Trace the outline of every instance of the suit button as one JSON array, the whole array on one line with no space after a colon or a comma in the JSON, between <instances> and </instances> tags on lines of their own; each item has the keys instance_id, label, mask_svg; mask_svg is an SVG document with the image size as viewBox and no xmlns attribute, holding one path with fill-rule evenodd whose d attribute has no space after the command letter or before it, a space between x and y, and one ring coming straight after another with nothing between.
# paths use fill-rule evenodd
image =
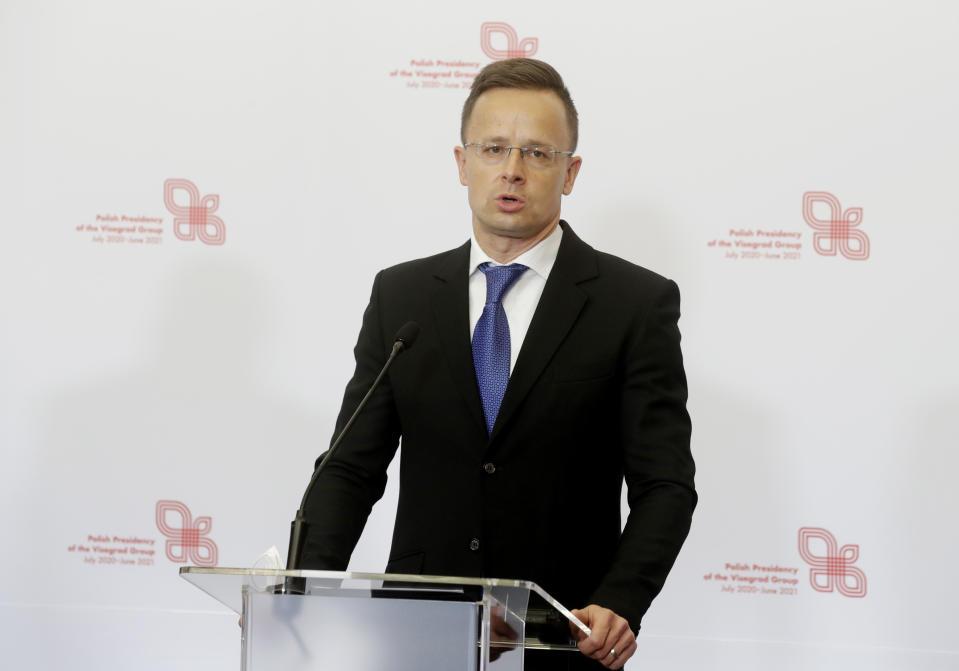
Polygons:
<instances>
[{"instance_id":1,"label":"suit button","mask_svg":"<svg viewBox=\"0 0 959 671\"><path fill-rule=\"evenodd\" d=\"M483 467L485 472L488 474L491 474L495 472L496 468L494 464L492 463L486 463Z\"/></svg>"},{"instance_id":2,"label":"suit button","mask_svg":"<svg viewBox=\"0 0 959 671\"><path fill-rule=\"evenodd\" d=\"M480 540L475 538L470 541L470 545L469 546L472 551L478 551L480 546Z\"/></svg>"}]
</instances>

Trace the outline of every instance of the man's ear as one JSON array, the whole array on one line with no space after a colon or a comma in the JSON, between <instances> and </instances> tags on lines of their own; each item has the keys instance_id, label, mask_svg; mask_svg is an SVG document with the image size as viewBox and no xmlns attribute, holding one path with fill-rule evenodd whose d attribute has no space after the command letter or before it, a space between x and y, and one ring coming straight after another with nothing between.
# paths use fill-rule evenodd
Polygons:
<instances>
[{"instance_id":1,"label":"man's ear","mask_svg":"<svg viewBox=\"0 0 959 671\"><path fill-rule=\"evenodd\" d=\"M454 156L457 163L460 181L462 185L467 186L468 184L466 169L466 149L460 146L456 146L454 149Z\"/></svg>"},{"instance_id":2,"label":"man's ear","mask_svg":"<svg viewBox=\"0 0 959 671\"><path fill-rule=\"evenodd\" d=\"M569 164L566 169L566 173L564 182L563 191L563 195L569 195L571 192L582 163L581 157L575 156L569 159Z\"/></svg>"}]
</instances>

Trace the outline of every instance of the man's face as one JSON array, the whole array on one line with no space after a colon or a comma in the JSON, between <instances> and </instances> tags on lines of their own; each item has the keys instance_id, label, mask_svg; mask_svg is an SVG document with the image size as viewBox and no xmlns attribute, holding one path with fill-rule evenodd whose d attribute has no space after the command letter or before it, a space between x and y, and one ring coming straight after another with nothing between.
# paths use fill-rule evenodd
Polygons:
<instances>
[{"instance_id":1,"label":"man's face","mask_svg":"<svg viewBox=\"0 0 959 671\"><path fill-rule=\"evenodd\" d=\"M468 187L469 204L473 214L473 224L477 237L496 236L520 239L535 238L550 230L559 221L561 196L570 194L582 160L557 154L554 164L543 168L528 165L518 150L513 150L507 159L500 164L490 165L470 150L458 146L454 151L462 184ZM465 134L467 143L493 143L518 147L535 145L548 146L558 150L568 150L571 142L565 108L559 97L552 91L497 88L483 93L477 100L468 121Z\"/></svg>"}]
</instances>

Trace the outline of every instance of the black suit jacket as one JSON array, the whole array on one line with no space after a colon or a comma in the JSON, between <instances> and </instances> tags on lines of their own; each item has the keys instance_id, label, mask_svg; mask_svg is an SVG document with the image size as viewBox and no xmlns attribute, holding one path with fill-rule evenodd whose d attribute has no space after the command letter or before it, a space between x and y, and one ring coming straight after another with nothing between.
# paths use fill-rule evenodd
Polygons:
<instances>
[{"instance_id":1,"label":"black suit jacket","mask_svg":"<svg viewBox=\"0 0 959 671\"><path fill-rule=\"evenodd\" d=\"M686 384L679 341L679 291L673 282L619 258L592 250L562 221L564 232L560 249L515 365L492 434L487 436L472 359L468 317L468 244L445 253L392 267L377 274L355 350L356 370L346 390L337 431L351 414L385 361L398 328L411 319L423 328L414 346L396 360L390 372L315 485L305 508L310 527L301 564L305 568L344 570L373 504L383 495L388 467L401 438L399 501L387 572L530 579L572 608L597 602L628 619L634 631L665 579L688 532L695 502ZM620 501L624 477L628 488L629 516L621 534Z\"/></svg>"}]
</instances>

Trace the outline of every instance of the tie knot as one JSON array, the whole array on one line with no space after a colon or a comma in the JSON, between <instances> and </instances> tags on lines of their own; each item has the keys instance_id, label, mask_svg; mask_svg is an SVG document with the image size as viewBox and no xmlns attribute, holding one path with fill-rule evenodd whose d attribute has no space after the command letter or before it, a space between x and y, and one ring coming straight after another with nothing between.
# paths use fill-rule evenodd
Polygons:
<instances>
[{"instance_id":1,"label":"tie knot","mask_svg":"<svg viewBox=\"0 0 959 671\"><path fill-rule=\"evenodd\" d=\"M487 293L486 303L488 304L501 302L503 296L515 282L528 268L521 264L512 264L504 266L492 266L488 263L481 263L478 268L486 275Z\"/></svg>"}]
</instances>

